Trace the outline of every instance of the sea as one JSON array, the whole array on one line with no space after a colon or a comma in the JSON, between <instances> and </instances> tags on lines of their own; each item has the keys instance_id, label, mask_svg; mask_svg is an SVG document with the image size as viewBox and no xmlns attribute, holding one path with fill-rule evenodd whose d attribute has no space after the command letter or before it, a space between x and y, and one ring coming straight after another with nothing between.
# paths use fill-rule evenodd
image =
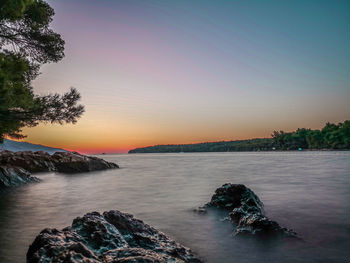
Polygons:
<instances>
[{"instance_id":1,"label":"sea","mask_svg":"<svg viewBox=\"0 0 350 263\"><path fill-rule=\"evenodd\" d=\"M28 248L40 231L47 227L61 229L71 224L74 218L93 211L117 210L132 214L137 218L158 229L185 246L190 247L204 262L217 263L225 263L324 262L350 262L350 151L300 151L296 152L246 152L200 153L127 154L98 156L121 165L119 169L77 174L43 173L35 175L43 181L39 183L32 183L0 193L0 263L16 263L25 262ZM205 214L195 213L195 209L209 202L215 190L225 183L244 184L256 193L264 204L266 215L283 226L294 230L300 238L274 239L263 239L253 236L234 236L235 226L225 219L227 213L217 210L210 210Z\"/></svg>"}]
</instances>

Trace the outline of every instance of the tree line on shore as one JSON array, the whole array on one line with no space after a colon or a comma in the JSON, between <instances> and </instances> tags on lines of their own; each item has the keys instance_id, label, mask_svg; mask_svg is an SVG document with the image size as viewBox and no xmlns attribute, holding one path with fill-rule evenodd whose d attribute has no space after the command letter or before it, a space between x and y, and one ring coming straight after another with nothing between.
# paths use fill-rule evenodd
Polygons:
<instances>
[{"instance_id":1,"label":"tree line on shore","mask_svg":"<svg viewBox=\"0 0 350 263\"><path fill-rule=\"evenodd\" d=\"M291 132L278 131L274 131L271 138L261 138L244 140L213 142L209 142L194 144L170 145L160 145L138 148L129 151L129 153L163 153L186 152L217 152L240 151L260 151L283 150L325 149L342 150L350 149L350 120L345 121L337 124L332 123L328 123L320 130L316 130L301 128Z\"/></svg>"}]
</instances>

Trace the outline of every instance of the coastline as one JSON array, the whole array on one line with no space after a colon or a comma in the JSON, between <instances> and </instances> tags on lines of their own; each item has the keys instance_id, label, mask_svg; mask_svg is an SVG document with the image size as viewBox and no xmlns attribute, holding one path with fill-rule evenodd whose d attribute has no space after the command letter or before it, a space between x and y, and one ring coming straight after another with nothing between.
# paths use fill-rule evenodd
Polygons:
<instances>
[{"instance_id":1,"label":"coastline","mask_svg":"<svg viewBox=\"0 0 350 263\"><path fill-rule=\"evenodd\" d=\"M243 152L317 152L317 151L321 152L334 151L338 151L345 152L350 151L350 149L305 149L301 150L251 150L231 151L194 151L174 152L163 152L159 151L149 152L130 152L134 150L130 150L127 154L142 154L161 153L224 153Z\"/></svg>"}]
</instances>

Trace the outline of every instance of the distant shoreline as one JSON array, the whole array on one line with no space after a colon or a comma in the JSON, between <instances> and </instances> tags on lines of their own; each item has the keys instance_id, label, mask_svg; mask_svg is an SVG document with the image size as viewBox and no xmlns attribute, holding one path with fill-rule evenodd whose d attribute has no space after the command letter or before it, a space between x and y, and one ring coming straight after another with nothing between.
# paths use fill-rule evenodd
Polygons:
<instances>
[{"instance_id":1,"label":"distant shoreline","mask_svg":"<svg viewBox=\"0 0 350 263\"><path fill-rule=\"evenodd\" d=\"M350 120L346 120L342 123L334 124L330 123L326 123L324 127L320 130L315 130L303 128L299 128L295 131L290 132L278 131L274 130L270 138L260 138L241 140L210 142L192 144L164 145L159 145L137 148L129 151L128 153L145 153L198 152L249 152L272 151L301 151L305 150L314 151L337 150L350 150Z\"/></svg>"},{"instance_id":2,"label":"distant shoreline","mask_svg":"<svg viewBox=\"0 0 350 263\"><path fill-rule=\"evenodd\" d=\"M350 151L350 149L304 149L302 150L264 150L256 151L252 150L240 151L200 151L202 152L197 151L179 152L134 152L134 150L130 150L127 154L143 154L162 153L233 153L244 152L248 153L249 152L253 153L266 152L312 152L339 152L337 151L343 152ZM114 155L116 154L112 154L110 155ZM102 154L97 154L100 155Z\"/></svg>"}]
</instances>

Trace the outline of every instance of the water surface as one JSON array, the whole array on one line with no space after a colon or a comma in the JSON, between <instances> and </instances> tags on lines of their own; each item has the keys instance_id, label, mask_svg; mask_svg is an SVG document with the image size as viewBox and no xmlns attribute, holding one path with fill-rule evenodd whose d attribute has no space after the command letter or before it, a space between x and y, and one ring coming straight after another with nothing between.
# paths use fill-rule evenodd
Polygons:
<instances>
[{"instance_id":1,"label":"water surface","mask_svg":"<svg viewBox=\"0 0 350 263\"><path fill-rule=\"evenodd\" d=\"M115 209L132 214L169 235L179 242L191 248L207 262L218 263L222 262L249 263L264 262L349 262L350 250L350 152L270 152L266 153L204 153L107 155L101 156L107 160L119 163L121 169L72 175L49 173L38 174L42 182L23 186L0 194L0 262L25 262L25 254L29 245L42 229L48 227L62 228L71 224L74 218L90 211L101 211ZM205 215L196 214L191 210L208 202L215 189L226 182L241 183L251 188L264 203L267 215L284 226L293 229L302 237L303 241L287 240L263 240L255 238L236 237L231 234L234 228L229 222L221 222L224 214L213 211Z\"/></svg>"}]
</instances>

